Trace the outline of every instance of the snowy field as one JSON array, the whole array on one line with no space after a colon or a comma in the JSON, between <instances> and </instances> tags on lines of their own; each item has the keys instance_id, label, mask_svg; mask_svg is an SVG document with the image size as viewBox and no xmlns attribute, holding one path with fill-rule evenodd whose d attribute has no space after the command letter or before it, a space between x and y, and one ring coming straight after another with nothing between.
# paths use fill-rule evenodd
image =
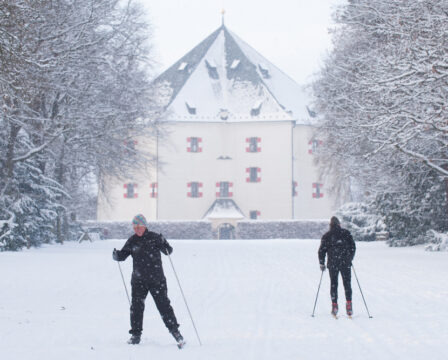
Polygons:
<instances>
[{"instance_id":1,"label":"snowy field","mask_svg":"<svg viewBox=\"0 0 448 360\"><path fill-rule=\"evenodd\" d=\"M146 359L237 360L262 359L303 360L354 359L435 360L448 358L448 253L429 253L420 248L389 248L383 243L359 243L354 264L373 320L368 318L356 280L352 279L355 317L351 320L342 315L337 321L330 316L329 282L328 273L324 274L315 319L311 315L320 275L317 257L318 240L220 241L171 241L174 251L172 257L203 344L199 345L168 259L163 257L170 298L188 344L184 350L178 350L163 324L149 295L145 315L142 342L139 346L127 345L129 322L128 303L117 264L111 257L112 248L123 246L124 240L110 240L91 243L56 245L14 253L0 253L0 360L14 360ZM131 263L130 259L121 265L128 284L131 274ZM340 284L340 310L344 308L342 284Z\"/></svg>"}]
</instances>

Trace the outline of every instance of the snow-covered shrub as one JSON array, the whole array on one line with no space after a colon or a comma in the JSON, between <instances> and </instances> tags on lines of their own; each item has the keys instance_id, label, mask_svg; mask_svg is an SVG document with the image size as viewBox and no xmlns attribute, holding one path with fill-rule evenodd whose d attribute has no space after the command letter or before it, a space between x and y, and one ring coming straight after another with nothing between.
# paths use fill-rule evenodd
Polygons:
<instances>
[{"instance_id":1,"label":"snow-covered shrub","mask_svg":"<svg viewBox=\"0 0 448 360\"><path fill-rule=\"evenodd\" d=\"M329 219L327 220L274 220L270 221L266 220L246 221L238 221L236 232L236 237L240 239L316 239L320 239L325 232L329 230Z\"/></svg>"},{"instance_id":2,"label":"snow-covered shrub","mask_svg":"<svg viewBox=\"0 0 448 360\"><path fill-rule=\"evenodd\" d=\"M386 227L380 216L373 213L373 209L368 205L364 203L346 203L337 210L336 214L341 222L342 227L343 227L350 231L355 241L374 241L376 238L376 233L386 231Z\"/></svg>"},{"instance_id":3,"label":"snow-covered shrub","mask_svg":"<svg viewBox=\"0 0 448 360\"><path fill-rule=\"evenodd\" d=\"M329 227L329 219L327 220L275 220L269 221L263 220L249 221L238 221L235 233L237 239L320 239ZM212 231L212 223L209 221L172 221L150 220L148 227L150 231L161 233L168 239L212 239L217 238L217 233ZM91 228L102 229L102 236L106 239L129 238L133 233L131 222L109 222L83 221L79 223L80 228L87 229Z\"/></svg>"},{"instance_id":4,"label":"snow-covered shrub","mask_svg":"<svg viewBox=\"0 0 448 360\"><path fill-rule=\"evenodd\" d=\"M432 229L436 231L443 232L447 231L448 224L446 214L446 189L444 180L434 172L418 172L418 168L414 168L415 172L404 176L401 188L394 188L389 191L384 191L376 197L375 204L376 210L383 215L384 221L390 234L388 242L391 246L411 246L426 243L425 237L428 230Z\"/></svg>"},{"instance_id":5,"label":"snow-covered shrub","mask_svg":"<svg viewBox=\"0 0 448 360\"><path fill-rule=\"evenodd\" d=\"M208 221L171 221L149 220L148 229L154 232L161 233L168 239L213 239L211 223ZM106 239L117 239L129 238L133 233L131 222L107 222L86 221L80 222L80 226L85 229L90 228L102 229L102 237Z\"/></svg>"},{"instance_id":6,"label":"snow-covered shrub","mask_svg":"<svg viewBox=\"0 0 448 360\"><path fill-rule=\"evenodd\" d=\"M429 230L425 235L424 239L423 239L426 243L430 243L430 244L426 246L425 250L428 251L448 251L448 233L441 233L434 230Z\"/></svg>"}]
</instances>

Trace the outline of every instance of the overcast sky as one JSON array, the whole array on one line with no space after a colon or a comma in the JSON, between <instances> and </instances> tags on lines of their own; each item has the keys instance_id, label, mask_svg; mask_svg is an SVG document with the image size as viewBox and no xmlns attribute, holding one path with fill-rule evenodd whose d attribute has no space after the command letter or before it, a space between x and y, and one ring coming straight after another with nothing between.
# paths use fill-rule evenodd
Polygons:
<instances>
[{"instance_id":1,"label":"overcast sky","mask_svg":"<svg viewBox=\"0 0 448 360\"><path fill-rule=\"evenodd\" d=\"M154 32L153 46L155 46L156 58L160 64L157 73L165 70L221 25L221 10L225 8L225 24L232 31L270 61L299 83L304 84L310 80L313 73L317 72L322 63L322 59L332 44L327 30L332 25L331 14L337 4L341 4L344 0L137 0L146 7Z\"/></svg>"}]
</instances>

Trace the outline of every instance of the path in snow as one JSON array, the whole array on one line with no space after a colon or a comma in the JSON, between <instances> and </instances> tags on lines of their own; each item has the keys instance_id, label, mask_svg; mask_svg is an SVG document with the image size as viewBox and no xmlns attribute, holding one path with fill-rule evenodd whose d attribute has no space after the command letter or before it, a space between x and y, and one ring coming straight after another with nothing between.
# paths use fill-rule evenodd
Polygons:
<instances>
[{"instance_id":1,"label":"path in snow","mask_svg":"<svg viewBox=\"0 0 448 360\"><path fill-rule=\"evenodd\" d=\"M210 241L170 241L175 250L172 257L203 343L199 346L168 259L164 257L164 266L168 281L169 295L188 345L183 351L178 350L156 311L151 298L147 298L142 343L137 346L127 345L128 332L128 304L117 264L111 258L112 248L123 246L123 239L91 243L56 245L14 253L0 253L0 359L26 360L135 359L247 360L254 359L310 360L329 359L407 359L446 359L448 332L448 253L429 253L420 248L389 248L383 243L357 243L358 249L354 264L373 319L368 318L355 278L352 279L355 317L352 321L343 316L336 321L330 316L329 281L327 271L324 276L314 319L311 314L320 274L317 258L318 240ZM121 264L126 280L131 276L131 259ZM340 309L344 310L343 288L339 284Z\"/></svg>"}]
</instances>

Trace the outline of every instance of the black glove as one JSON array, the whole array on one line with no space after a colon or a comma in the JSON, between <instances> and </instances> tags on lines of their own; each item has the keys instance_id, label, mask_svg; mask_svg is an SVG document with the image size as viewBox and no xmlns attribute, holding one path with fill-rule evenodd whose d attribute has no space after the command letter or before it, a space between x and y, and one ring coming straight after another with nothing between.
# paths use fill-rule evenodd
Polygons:
<instances>
[{"instance_id":1,"label":"black glove","mask_svg":"<svg viewBox=\"0 0 448 360\"><path fill-rule=\"evenodd\" d=\"M169 244L165 237L161 234L160 233L161 245L162 243L161 249L162 253L166 255L168 255L172 253L173 251L173 249Z\"/></svg>"},{"instance_id":2,"label":"black glove","mask_svg":"<svg viewBox=\"0 0 448 360\"><path fill-rule=\"evenodd\" d=\"M112 256L113 258L113 260L118 261L119 261L118 255L118 251L114 248Z\"/></svg>"},{"instance_id":3,"label":"black glove","mask_svg":"<svg viewBox=\"0 0 448 360\"><path fill-rule=\"evenodd\" d=\"M166 245L162 250L162 252L166 255L168 255L172 253L173 252L173 248L168 244L166 244Z\"/></svg>"},{"instance_id":4,"label":"black glove","mask_svg":"<svg viewBox=\"0 0 448 360\"><path fill-rule=\"evenodd\" d=\"M324 264L320 264L320 267L321 271L325 271L326 267Z\"/></svg>"}]
</instances>

